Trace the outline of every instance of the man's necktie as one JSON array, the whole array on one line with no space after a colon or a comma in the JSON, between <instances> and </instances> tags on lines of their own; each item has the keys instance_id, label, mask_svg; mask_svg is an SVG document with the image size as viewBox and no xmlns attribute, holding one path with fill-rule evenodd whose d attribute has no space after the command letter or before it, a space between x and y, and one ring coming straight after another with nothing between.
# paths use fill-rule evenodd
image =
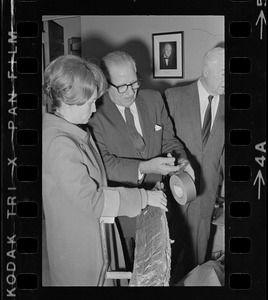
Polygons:
<instances>
[{"instance_id":1,"label":"man's necktie","mask_svg":"<svg viewBox=\"0 0 268 300\"><path fill-rule=\"evenodd\" d=\"M129 107L126 107L125 110L125 114L127 127L131 138L133 143L135 147L139 152L143 152L145 148L145 143L142 136L139 134L137 130L134 122L134 118L132 113L131 112Z\"/></svg>"},{"instance_id":2,"label":"man's necktie","mask_svg":"<svg viewBox=\"0 0 268 300\"><path fill-rule=\"evenodd\" d=\"M202 143L204 149L207 142L210 133L211 123L211 104L213 97L214 96L210 96L212 95L208 96L209 103L206 110L204 120L202 131Z\"/></svg>"}]
</instances>

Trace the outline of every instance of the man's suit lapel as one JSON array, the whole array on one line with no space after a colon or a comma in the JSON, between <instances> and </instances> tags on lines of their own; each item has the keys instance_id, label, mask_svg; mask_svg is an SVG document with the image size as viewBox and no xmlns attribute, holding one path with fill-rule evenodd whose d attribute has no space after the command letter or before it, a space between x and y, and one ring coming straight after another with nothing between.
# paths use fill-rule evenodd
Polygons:
<instances>
[{"instance_id":1,"label":"man's suit lapel","mask_svg":"<svg viewBox=\"0 0 268 300\"><path fill-rule=\"evenodd\" d=\"M146 146L144 153L146 158L148 150L149 152L150 139L151 135L150 134L150 127L149 116L148 112L147 107L144 102L143 98L138 95L135 102L136 104L137 110L139 115L139 119L143 135L143 138L145 142Z\"/></svg>"},{"instance_id":2,"label":"man's suit lapel","mask_svg":"<svg viewBox=\"0 0 268 300\"><path fill-rule=\"evenodd\" d=\"M213 125L207 142L206 147L207 148L209 148L213 143L212 144L213 138L213 136L218 134L218 131L221 127L222 129L222 122L224 122L224 112L225 106L224 99L224 95L221 95L219 99L219 102L217 111Z\"/></svg>"},{"instance_id":3,"label":"man's suit lapel","mask_svg":"<svg viewBox=\"0 0 268 300\"><path fill-rule=\"evenodd\" d=\"M118 109L115 104L111 101L110 97L105 98L106 104L106 108L108 113L111 117L110 119L113 124L113 125L120 134L122 136L126 139L126 143L123 147L128 147L127 145L133 149L134 149L134 146L128 131L126 123ZM148 124L147 123L148 116L146 113L146 106L142 103L140 106L140 111L138 107L137 102L136 103L138 111L141 116L140 118L140 122L143 134L145 139L145 143L148 136L148 134L146 128ZM144 154L140 153L138 154L142 157L146 154L147 148L146 146L144 153ZM147 115L147 117L143 116Z\"/></svg>"},{"instance_id":4,"label":"man's suit lapel","mask_svg":"<svg viewBox=\"0 0 268 300\"><path fill-rule=\"evenodd\" d=\"M188 106L191 112L191 118L193 126L194 131L200 148L202 148L202 141L201 122L201 117L200 110L199 97L197 85L197 83L194 84L196 85L192 85L188 92L188 97L190 98L186 100L192 105Z\"/></svg>"},{"instance_id":5,"label":"man's suit lapel","mask_svg":"<svg viewBox=\"0 0 268 300\"><path fill-rule=\"evenodd\" d=\"M224 114L225 104L224 95L221 95L219 99L219 102L217 111L214 122L211 133L214 133L222 122L224 122Z\"/></svg>"},{"instance_id":6,"label":"man's suit lapel","mask_svg":"<svg viewBox=\"0 0 268 300\"><path fill-rule=\"evenodd\" d=\"M106 106L107 116L111 116L109 117L111 124L112 122L112 126L116 128L116 131L120 133L120 135L126 138L127 142L131 145L132 145L132 142L127 129L126 123L121 114L116 106L112 101L108 95L107 94L104 100L106 101L105 106Z\"/></svg>"}]
</instances>

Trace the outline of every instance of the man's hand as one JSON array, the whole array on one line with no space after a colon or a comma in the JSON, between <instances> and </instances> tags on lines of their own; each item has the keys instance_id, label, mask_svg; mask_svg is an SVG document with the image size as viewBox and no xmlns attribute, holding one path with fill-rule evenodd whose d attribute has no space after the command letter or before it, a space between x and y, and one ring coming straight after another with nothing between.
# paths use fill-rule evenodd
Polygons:
<instances>
[{"instance_id":1,"label":"man's hand","mask_svg":"<svg viewBox=\"0 0 268 300\"><path fill-rule=\"evenodd\" d=\"M190 175L194 182L195 180L195 176L194 171L190 164L190 163L187 159L183 158L178 161L178 165L181 166L181 170L185 171L186 172Z\"/></svg>"},{"instance_id":2,"label":"man's hand","mask_svg":"<svg viewBox=\"0 0 268 300\"><path fill-rule=\"evenodd\" d=\"M160 157L145 161L140 162L139 169L140 173L143 174L153 173L156 174L166 175L170 173L178 172L179 171L181 167L179 165L175 167L175 158L173 157L168 157L166 158Z\"/></svg>"}]
</instances>

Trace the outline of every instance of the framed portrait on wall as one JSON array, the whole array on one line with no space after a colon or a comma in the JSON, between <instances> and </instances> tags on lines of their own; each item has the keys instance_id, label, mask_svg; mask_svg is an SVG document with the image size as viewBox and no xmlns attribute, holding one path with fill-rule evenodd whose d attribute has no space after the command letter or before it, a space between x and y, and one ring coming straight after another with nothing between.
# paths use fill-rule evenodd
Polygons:
<instances>
[{"instance_id":1,"label":"framed portrait on wall","mask_svg":"<svg viewBox=\"0 0 268 300\"><path fill-rule=\"evenodd\" d=\"M153 78L183 78L183 33L181 30L180 32L176 32L156 33L152 34L152 38L153 46L152 48L153 52Z\"/></svg>"}]
</instances>

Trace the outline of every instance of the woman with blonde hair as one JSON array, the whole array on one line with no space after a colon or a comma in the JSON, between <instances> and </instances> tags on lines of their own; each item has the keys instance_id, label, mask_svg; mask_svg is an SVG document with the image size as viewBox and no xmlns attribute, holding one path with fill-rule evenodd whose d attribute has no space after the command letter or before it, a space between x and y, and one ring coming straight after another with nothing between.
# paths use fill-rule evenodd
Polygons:
<instances>
[{"instance_id":1,"label":"woman with blonde hair","mask_svg":"<svg viewBox=\"0 0 268 300\"><path fill-rule=\"evenodd\" d=\"M136 188L108 188L102 160L88 130L84 129L83 124L87 123L89 118L96 110L95 102L106 90L107 84L103 74L98 66L77 56L68 55L58 57L47 66L44 75L44 90L51 100L55 113L45 113L43 117L42 189L46 229L47 248L52 285L61 286L93 286L97 285L103 262L99 221L101 216L126 216L133 217L137 215L148 205L159 207L165 210L167 202L165 194L161 191L148 191ZM113 283L106 282L106 286Z\"/></svg>"}]
</instances>

